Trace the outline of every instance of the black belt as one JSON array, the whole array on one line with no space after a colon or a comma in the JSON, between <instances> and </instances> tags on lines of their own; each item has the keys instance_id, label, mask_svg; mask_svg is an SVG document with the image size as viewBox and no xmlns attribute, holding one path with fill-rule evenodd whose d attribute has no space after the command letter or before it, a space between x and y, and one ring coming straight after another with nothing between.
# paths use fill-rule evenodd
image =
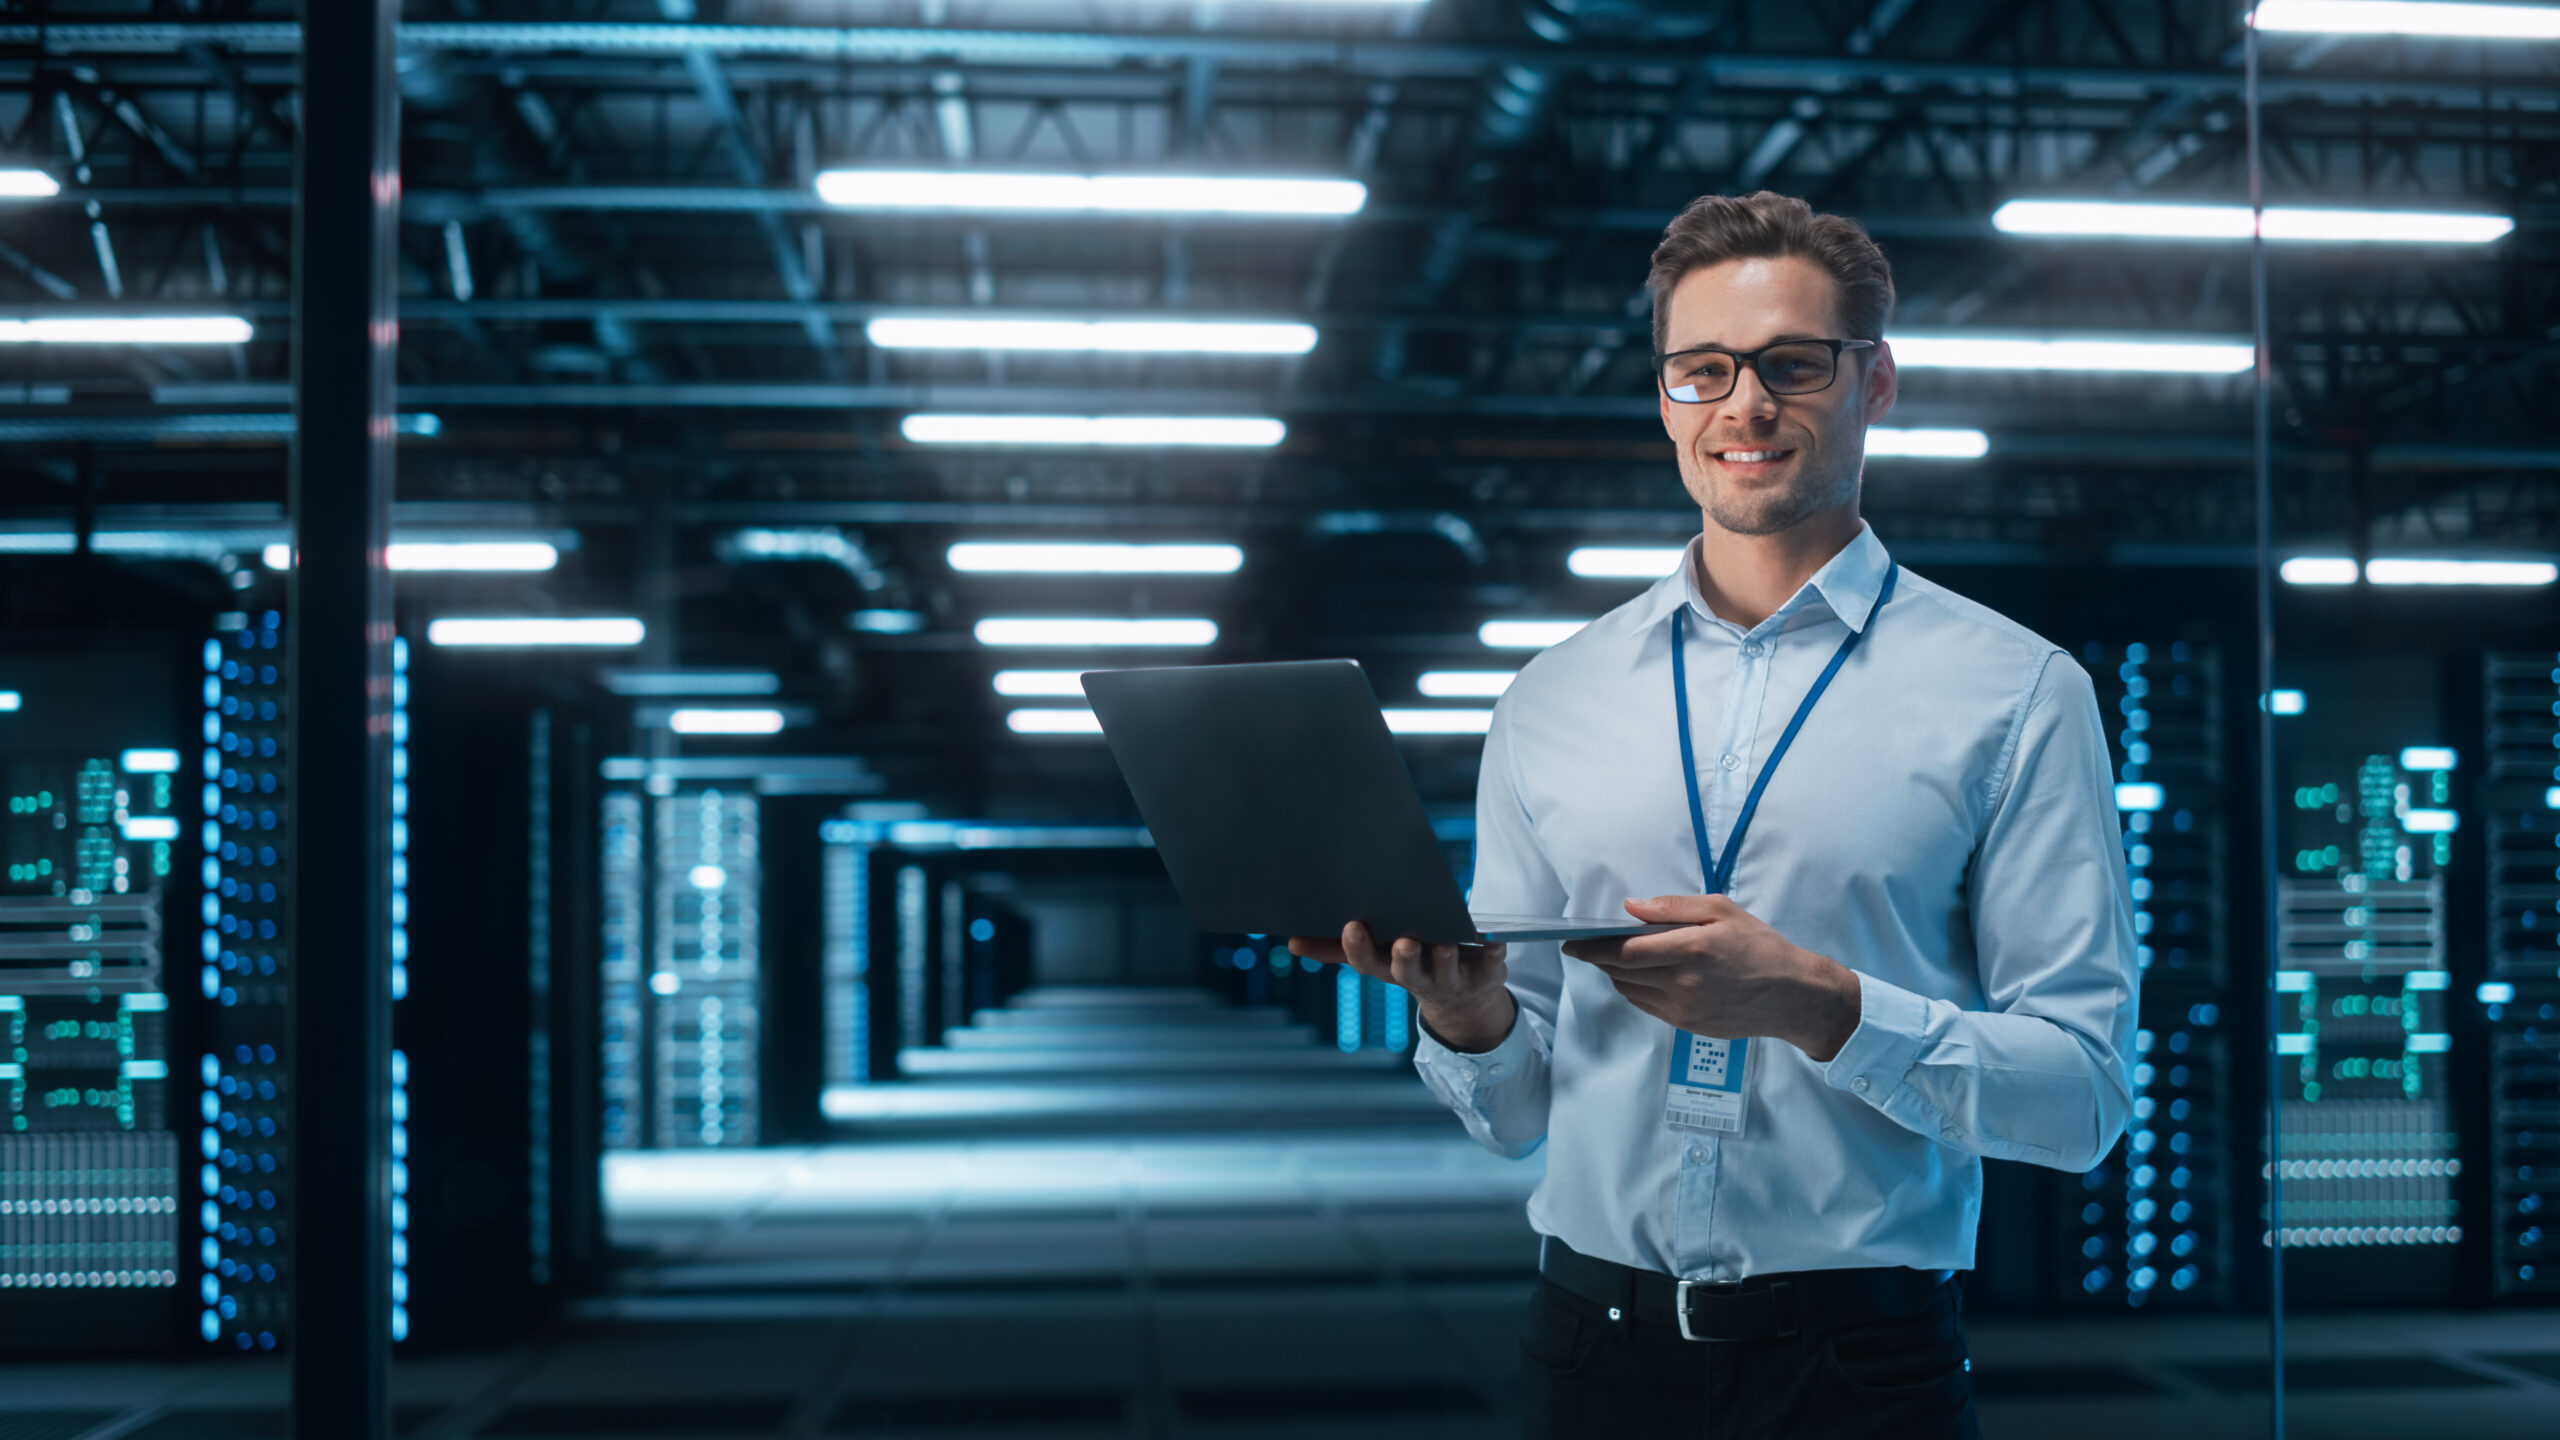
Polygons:
<instances>
[{"instance_id":1,"label":"black belt","mask_svg":"<svg viewBox=\"0 0 2560 1440\"><path fill-rule=\"evenodd\" d=\"M1757 1276L1737 1282L1690 1281L1581 1254L1554 1237L1542 1237L1539 1273L1563 1289L1610 1310L1612 1319L1630 1318L1653 1324L1676 1325L1684 1340L1731 1341L1787 1337L1807 1331L1821 1332L1870 1321L1911 1316L1926 1310L1944 1281L1938 1272L1894 1267L1821 1270Z\"/></svg>"}]
</instances>

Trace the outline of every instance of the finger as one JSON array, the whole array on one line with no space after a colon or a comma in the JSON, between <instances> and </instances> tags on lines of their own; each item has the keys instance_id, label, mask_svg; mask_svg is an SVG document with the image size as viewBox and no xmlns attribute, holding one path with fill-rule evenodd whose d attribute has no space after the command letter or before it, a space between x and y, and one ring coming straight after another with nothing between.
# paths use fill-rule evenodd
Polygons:
<instances>
[{"instance_id":1,"label":"finger","mask_svg":"<svg viewBox=\"0 0 2560 1440\"><path fill-rule=\"evenodd\" d=\"M1431 984L1441 987L1455 987L1462 983L1479 957L1468 952L1481 949L1450 943L1427 946L1422 969L1425 977Z\"/></svg>"},{"instance_id":2,"label":"finger","mask_svg":"<svg viewBox=\"0 0 2560 1440\"><path fill-rule=\"evenodd\" d=\"M1291 954L1298 957L1315 959L1322 963L1340 963L1345 957L1343 946L1338 940L1315 937L1291 936L1288 941L1288 948Z\"/></svg>"},{"instance_id":3,"label":"finger","mask_svg":"<svg viewBox=\"0 0 2560 1440\"><path fill-rule=\"evenodd\" d=\"M1738 909L1728 897L1721 895L1674 895L1626 900L1625 908L1629 914L1647 923L1704 924L1731 917Z\"/></svg>"},{"instance_id":4,"label":"finger","mask_svg":"<svg viewBox=\"0 0 2560 1440\"><path fill-rule=\"evenodd\" d=\"M1391 947L1387 979L1407 990L1419 988L1427 981L1426 958L1429 946L1410 936L1398 938Z\"/></svg>"},{"instance_id":5,"label":"finger","mask_svg":"<svg viewBox=\"0 0 2560 1440\"><path fill-rule=\"evenodd\" d=\"M1341 963L1347 968L1362 975L1383 980L1390 980L1390 966L1387 958L1373 951L1357 954L1347 953Z\"/></svg>"},{"instance_id":6,"label":"finger","mask_svg":"<svg viewBox=\"0 0 2560 1440\"><path fill-rule=\"evenodd\" d=\"M1376 958L1376 947L1374 937L1363 922L1355 920L1345 924L1340 941L1347 958L1356 961L1369 961Z\"/></svg>"},{"instance_id":7,"label":"finger","mask_svg":"<svg viewBox=\"0 0 2560 1440\"><path fill-rule=\"evenodd\" d=\"M1672 1018L1672 998L1666 993L1651 987L1635 986L1619 986L1618 991L1627 1002L1641 1012L1656 1018L1668 1020Z\"/></svg>"},{"instance_id":8,"label":"finger","mask_svg":"<svg viewBox=\"0 0 2560 1440\"><path fill-rule=\"evenodd\" d=\"M1614 964L1625 942L1620 939L1593 939L1566 942L1562 947L1563 953L1573 958L1597 965Z\"/></svg>"},{"instance_id":9,"label":"finger","mask_svg":"<svg viewBox=\"0 0 2560 1440\"><path fill-rule=\"evenodd\" d=\"M1590 962L1615 971L1656 970L1694 965L1715 959L1717 952L1697 929L1692 928L1654 935L1631 937L1612 943L1609 953L1592 957Z\"/></svg>"}]
</instances>

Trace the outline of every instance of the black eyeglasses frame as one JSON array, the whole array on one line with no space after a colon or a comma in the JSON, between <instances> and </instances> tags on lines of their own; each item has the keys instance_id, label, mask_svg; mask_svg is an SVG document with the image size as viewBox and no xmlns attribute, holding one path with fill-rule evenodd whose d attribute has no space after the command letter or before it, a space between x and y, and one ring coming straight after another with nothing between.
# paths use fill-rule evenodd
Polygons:
<instances>
[{"instance_id":1,"label":"black eyeglasses frame","mask_svg":"<svg viewBox=\"0 0 2560 1440\"><path fill-rule=\"evenodd\" d=\"M1860 339L1802 338L1779 341L1752 351L1740 351L1718 346L1700 346L1672 352L1655 352L1651 359L1657 386L1672 403L1686 405L1715 403L1729 396L1746 366L1757 375L1759 358L1770 350L1798 345L1819 345L1829 348L1832 362L1830 377L1821 385L1808 390L1780 391L1771 388L1771 394L1800 395L1822 393L1837 381L1841 353L1875 349L1878 342ZM1663 375L1664 366L1670 359L1705 353L1722 354L1734 360L1733 384L1715 396L1683 401L1672 395ZM1761 374L1763 386L1769 385L1768 376Z\"/></svg>"}]
</instances>

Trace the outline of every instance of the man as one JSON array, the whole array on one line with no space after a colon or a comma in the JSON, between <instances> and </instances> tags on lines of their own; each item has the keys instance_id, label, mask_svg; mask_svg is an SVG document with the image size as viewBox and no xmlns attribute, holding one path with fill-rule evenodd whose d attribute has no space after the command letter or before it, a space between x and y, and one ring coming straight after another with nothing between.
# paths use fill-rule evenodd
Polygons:
<instances>
[{"instance_id":1,"label":"man","mask_svg":"<svg viewBox=\"0 0 2560 1440\"><path fill-rule=\"evenodd\" d=\"M1510 1157L1549 1147L1528 1217L1545 1238L1524 1351L1532 1435L1972 1437L1976 1426L1953 1272L1971 1268L1984 1155L2082 1171L2107 1153L2127 1120L2138 970L2109 769L2090 678L2054 645L1896 565L1858 513L1865 432L1893 406L1896 372L1882 333L1894 296L1885 257L1854 222L1766 193L1699 199L1671 224L1652 262L1660 414L1704 523L1679 571L1530 662L1498 705L1481 760L1473 907L1495 913L1628 915L1684 928L1618 941L1455 948L1346 930L1292 948L1402 985L1421 1009L1420 1072L1481 1143Z\"/></svg>"}]
</instances>

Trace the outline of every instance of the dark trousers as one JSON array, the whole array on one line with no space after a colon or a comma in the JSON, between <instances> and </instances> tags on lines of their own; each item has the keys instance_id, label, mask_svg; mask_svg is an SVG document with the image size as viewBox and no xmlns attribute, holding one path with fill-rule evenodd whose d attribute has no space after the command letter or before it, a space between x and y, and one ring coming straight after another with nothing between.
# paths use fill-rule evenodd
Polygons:
<instances>
[{"instance_id":1,"label":"dark trousers","mask_svg":"<svg viewBox=\"0 0 2560 1440\"><path fill-rule=\"evenodd\" d=\"M1956 1285L1940 1285L1923 1313L1774 1339L1708 1342L1684 1341L1675 1326L1609 1319L1607 1309L1541 1279L1531 1300L1527 1332L1522 1341L1527 1436L1535 1440L1869 1440L1979 1440Z\"/></svg>"}]
</instances>

